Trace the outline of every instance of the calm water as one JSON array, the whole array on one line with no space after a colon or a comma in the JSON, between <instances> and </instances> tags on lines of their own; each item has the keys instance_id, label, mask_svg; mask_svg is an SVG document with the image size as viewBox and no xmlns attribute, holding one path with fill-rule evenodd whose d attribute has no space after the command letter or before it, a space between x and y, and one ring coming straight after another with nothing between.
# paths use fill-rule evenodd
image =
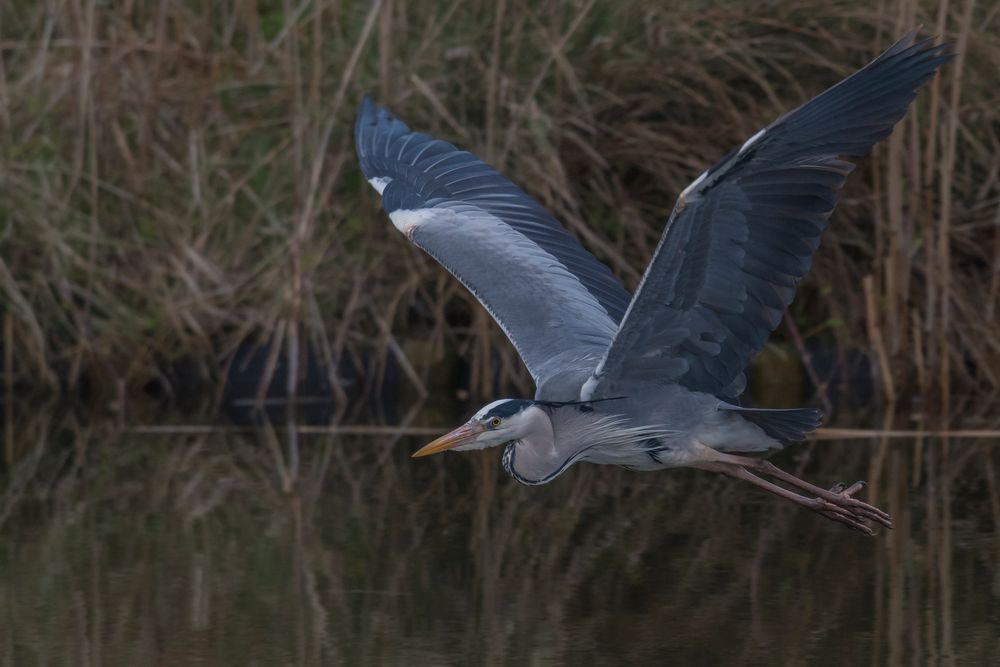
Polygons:
<instances>
[{"instance_id":1,"label":"calm water","mask_svg":"<svg viewBox=\"0 0 1000 667\"><path fill-rule=\"evenodd\" d=\"M510 481L498 466L499 450L413 461L407 456L427 438L291 433L284 427L241 432L141 433L66 419L24 419L6 426L0 482L0 665L447 665L492 664L975 665L995 664L1000 651L1000 449L994 440L864 440L813 443L780 453L775 462L823 484L867 478L878 501L895 516L897 529L869 539L734 481L692 471L637 473L578 465L550 486L523 489Z\"/></svg>"}]
</instances>

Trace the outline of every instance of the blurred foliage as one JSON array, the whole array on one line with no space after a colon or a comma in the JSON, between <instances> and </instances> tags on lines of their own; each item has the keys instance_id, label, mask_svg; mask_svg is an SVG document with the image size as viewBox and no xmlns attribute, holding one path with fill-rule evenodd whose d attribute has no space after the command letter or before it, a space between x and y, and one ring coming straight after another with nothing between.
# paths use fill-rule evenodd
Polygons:
<instances>
[{"instance_id":1,"label":"blurred foliage","mask_svg":"<svg viewBox=\"0 0 1000 667\"><path fill-rule=\"evenodd\" d=\"M326 361L351 357L364 389L379 385L392 332L456 349L470 362L472 391L530 390L529 379L499 331L440 269L394 234L354 163L351 129L357 102L368 91L411 124L477 152L542 201L631 287L636 284L676 196L693 177L771 120L858 68L916 24L955 42L962 54L920 98L899 129L852 178L789 320L808 333L805 344L836 349L841 364L853 350L866 353L894 393L940 394L947 406L1000 387L996 307L1000 293L998 216L1000 16L989 3L900 0L874 5L856 0L744 3L569 0L563 2L387 0L342 2L64 2L11 0L0 5L0 289L5 378L24 386L89 386L108 393L161 380L175 361L186 360L203 379L218 380L236 343L251 334L279 348L289 341L318 350ZM413 358L414 373L426 382L431 361Z\"/></svg>"}]
</instances>

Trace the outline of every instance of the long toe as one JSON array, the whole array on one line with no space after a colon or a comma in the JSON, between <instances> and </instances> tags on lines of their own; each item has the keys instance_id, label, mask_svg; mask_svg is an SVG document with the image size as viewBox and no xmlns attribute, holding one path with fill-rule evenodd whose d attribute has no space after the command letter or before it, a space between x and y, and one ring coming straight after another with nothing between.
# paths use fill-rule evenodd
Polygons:
<instances>
[{"instance_id":1,"label":"long toe","mask_svg":"<svg viewBox=\"0 0 1000 667\"><path fill-rule=\"evenodd\" d=\"M858 531L870 537L875 535L875 531L865 523L859 520L849 516L845 516L838 513L828 512L820 512L823 516L846 525L853 529Z\"/></svg>"},{"instance_id":2,"label":"long toe","mask_svg":"<svg viewBox=\"0 0 1000 667\"><path fill-rule=\"evenodd\" d=\"M816 495L844 510L854 516L870 520L891 529L893 527L892 520L889 514L861 500L854 498L853 494L863 489L867 484L863 481L857 481L849 487L842 483L838 483L828 490L816 488Z\"/></svg>"},{"instance_id":3,"label":"long toe","mask_svg":"<svg viewBox=\"0 0 1000 667\"><path fill-rule=\"evenodd\" d=\"M856 518L870 520L892 530L893 527L892 519L889 514L863 501L852 497L852 494L860 490L865 486L865 482L857 482L849 487L838 492L830 491L818 495L824 500L836 506ZM836 488L843 485L838 485L833 488Z\"/></svg>"},{"instance_id":4,"label":"long toe","mask_svg":"<svg viewBox=\"0 0 1000 667\"><path fill-rule=\"evenodd\" d=\"M843 483L836 485L840 487L840 490L834 492L849 497L861 490L868 484L862 480L857 481L849 487L845 488Z\"/></svg>"},{"instance_id":5,"label":"long toe","mask_svg":"<svg viewBox=\"0 0 1000 667\"><path fill-rule=\"evenodd\" d=\"M873 529L865 522L865 517L862 517L843 508L822 499L816 498L815 509L818 513L830 519L846 525L871 537L875 534Z\"/></svg>"},{"instance_id":6,"label":"long toe","mask_svg":"<svg viewBox=\"0 0 1000 667\"><path fill-rule=\"evenodd\" d=\"M845 505L840 506L851 509L856 513L889 529L893 529L893 522L889 514L867 503L847 495L843 495Z\"/></svg>"},{"instance_id":7,"label":"long toe","mask_svg":"<svg viewBox=\"0 0 1000 667\"><path fill-rule=\"evenodd\" d=\"M741 461L746 461L750 468L766 475L770 476L829 502L847 511L852 514L878 523L892 529L892 521L888 514L871 505L852 497L853 494L865 487L864 481L854 483L850 487L842 489L842 484L835 485L832 489L824 489L799 478L784 471L767 461L758 459L748 459L741 457Z\"/></svg>"}]
</instances>

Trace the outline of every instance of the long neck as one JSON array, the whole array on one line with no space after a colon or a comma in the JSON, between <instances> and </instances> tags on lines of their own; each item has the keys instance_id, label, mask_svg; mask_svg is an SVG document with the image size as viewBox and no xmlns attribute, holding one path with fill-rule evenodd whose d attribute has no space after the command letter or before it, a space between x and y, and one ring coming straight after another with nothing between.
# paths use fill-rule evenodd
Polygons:
<instances>
[{"instance_id":1,"label":"long neck","mask_svg":"<svg viewBox=\"0 0 1000 667\"><path fill-rule=\"evenodd\" d=\"M577 446L566 447L564 442L557 442L553 422L559 417L552 411L533 406L525 416L528 420L521 437L507 444L502 459L503 466L514 479L522 484L535 485L547 483L556 477L576 461L575 455L579 450Z\"/></svg>"},{"instance_id":2,"label":"long neck","mask_svg":"<svg viewBox=\"0 0 1000 667\"><path fill-rule=\"evenodd\" d=\"M521 438L507 444L502 458L505 469L519 482L530 485L544 484L552 480L578 461L588 460L620 464L625 461L636 443L676 435L673 431L647 426L634 426L622 415L583 410L568 406L554 409L529 408L539 413L532 415L532 421Z\"/></svg>"}]
</instances>

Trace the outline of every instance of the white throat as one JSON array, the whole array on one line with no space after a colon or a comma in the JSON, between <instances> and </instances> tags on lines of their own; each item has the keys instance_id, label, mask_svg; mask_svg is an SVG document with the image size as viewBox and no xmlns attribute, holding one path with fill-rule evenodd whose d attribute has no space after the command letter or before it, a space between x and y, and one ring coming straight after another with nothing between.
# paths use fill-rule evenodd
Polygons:
<instances>
[{"instance_id":1,"label":"white throat","mask_svg":"<svg viewBox=\"0 0 1000 667\"><path fill-rule=\"evenodd\" d=\"M523 437L508 444L504 452L502 462L506 470L520 483L531 485L543 484L553 480L576 462L583 460L598 460L603 463L624 464L629 455L633 453L635 444L648 439L670 437L674 432L645 426L633 427L622 415L602 414L570 408L557 408L550 413L535 406L532 424Z\"/></svg>"},{"instance_id":2,"label":"white throat","mask_svg":"<svg viewBox=\"0 0 1000 667\"><path fill-rule=\"evenodd\" d=\"M531 406L519 415L518 437L507 444L502 459L503 466L517 481L528 485L543 484L561 473L560 464L564 462L556 446L554 429L549 413L540 407Z\"/></svg>"}]
</instances>

